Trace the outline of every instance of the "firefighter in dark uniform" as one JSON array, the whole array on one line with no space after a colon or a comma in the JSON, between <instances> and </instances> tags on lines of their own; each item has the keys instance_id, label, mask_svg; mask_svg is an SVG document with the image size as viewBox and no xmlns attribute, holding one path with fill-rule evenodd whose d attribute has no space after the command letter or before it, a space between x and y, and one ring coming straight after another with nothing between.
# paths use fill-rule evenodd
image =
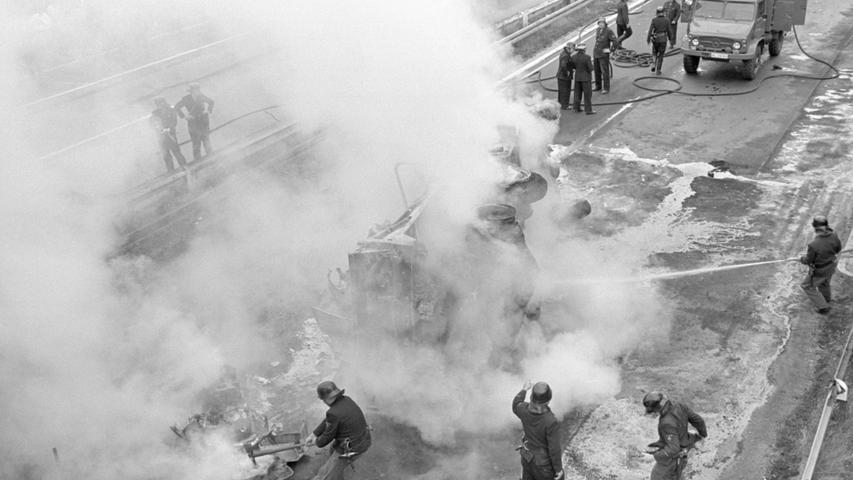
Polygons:
<instances>
[{"instance_id":1,"label":"firefighter in dark uniform","mask_svg":"<svg viewBox=\"0 0 853 480\"><path fill-rule=\"evenodd\" d=\"M611 49L615 49L619 44L616 35L607 25L606 21L603 17L598 19L593 53L594 61L595 83L594 91L601 91L603 95L609 92L612 70L610 60L610 55Z\"/></svg>"},{"instance_id":2,"label":"firefighter in dark uniform","mask_svg":"<svg viewBox=\"0 0 853 480\"><path fill-rule=\"evenodd\" d=\"M171 172L175 170L173 159L177 160L178 164L182 167L186 167L186 160L181 151L176 136L177 114L173 107L170 106L165 99L161 97L157 97L154 101L156 109L152 111L150 118L150 122L158 136L160 150L168 171Z\"/></svg>"},{"instance_id":3,"label":"firefighter in dark uniform","mask_svg":"<svg viewBox=\"0 0 853 480\"><path fill-rule=\"evenodd\" d=\"M560 445L560 426L558 421L548 405L552 397L552 392L549 385L544 382L539 382L531 387L528 381L523 388L513 399L512 408L513 413L521 420L524 434L522 444L518 449L521 455L522 473L522 480L558 480L563 478L562 457L562 449ZM524 401L529 389L531 393L529 403Z\"/></svg>"},{"instance_id":4,"label":"firefighter in dark uniform","mask_svg":"<svg viewBox=\"0 0 853 480\"><path fill-rule=\"evenodd\" d=\"M657 72L657 75L661 75L662 64L666 50L666 45L669 32L669 23L665 17L664 6L657 7L656 16L652 19L647 36L647 43L652 45L653 64L651 68L652 72Z\"/></svg>"},{"instance_id":5,"label":"firefighter in dark uniform","mask_svg":"<svg viewBox=\"0 0 853 480\"><path fill-rule=\"evenodd\" d=\"M678 22L681 15L681 9L680 0L667 0L663 6L665 12L665 16L669 23L668 28L668 37L670 45L672 48L676 47Z\"/></svg>"},{"instance_id":6,"label":"firefighter in dark uniform","mask_svg":"<svg viewBox=\"0 0 853 480\"><path fill-rule=\"evenodd\" d=\"M371 436L364 414L358 405L331 381L323 381L317 387L318 397L329 406L325 418L306 439L305 444L321 447L331 444L330 456L315 476L313 480L339 480L351 475L354 470L354 463L371 445Z\"/></svg>"},{"instance_id":7,"label":"firefighter in dark uniform","mask_svg":"<svg viewBox=\"0 0 853 480\"><path fill-rule=\"evenodd\" d=\"M618 39L619 48L622 48L621 45L623 41L630 37L633 33L629 23L630 22L628 5L626 0L620 0L617 4L616 32Z\"/></svg>"},{"instance_id":8,"label":"firefighter in dark uniform","mask_svg":"<svg viewBox=\"0 0 853 480\"><path fill-rule=\"evenodd\" d=\"M800 286L816 307L818 313L827 314L831 311L828 304L831 300L831 293L830 282L837 265L837 255L842 249L841 242L835 232L831 229L825 216L819 215L814 217L812 224L816 236L808 245L806 254L800 258L801 263L809 266L809 274Z\"/></svg>"},{"instance_id":9,"label":"firefighter in dark uniform","mask_svg":"<svg viewBox=\"0 0 853 480\"><path fill-rule=\"evenodd\" d=\"M571 58L575 68L574 81L574 93L573 110L580 113L580 102L583 97L586 114L594 114L591 101L592 91L591 87L593 66L591 58L585 53L586 45L580 42L576 47L576 52Z\"/></svg>"},{"instance_id":10,"label":"firefighter in dark uniform","mask_svg":"<svg viewBox=\"0 0 853 480\"><path fill-rule=\"evenodd\" d=\"M660 392L650 392L643 397L643 404L647 414L659 414L658 430L659 438L656 442L649 444L647 452L653 456L656 462L651 472L650 480L681 480L687 464L687 453L699 441L708 437L705 421L686 404L669 399ZM688 432L688 424L693 426L698 433Z\"/></svg>"},{"instance_id":11,"label":"firefighter in dark uniform","mask_svg":"<svg viewBox=\"0 0 853 480\"><path fill-rule=\"evenodd\" d=\"M175 105L175 109L180 117L187 119L188 132L192 141L193 157L195 161L201 160L201 145L204 144L205 155L211 154L213 150L209 139L210 133L210 119L209 115L213 113L214 101L202 93L198 83L194 83L189 86L189 93L185 96Z\"/></svg>"},{"instance_id":12,"label":"firefighter in dark uniform","mask_svg":"<svg viewBox=\"0 0 853 480\"><path fill-rule=\"evenodd\" d=\"M557 75L558 91L558 101L562 110L566 110L570 108L571 102L571 92L574 69L574 64L572 60L572 56L574 48L574 43L570 42L565 45L560 54L559 58Z\"/></svg>"}]
</instances>

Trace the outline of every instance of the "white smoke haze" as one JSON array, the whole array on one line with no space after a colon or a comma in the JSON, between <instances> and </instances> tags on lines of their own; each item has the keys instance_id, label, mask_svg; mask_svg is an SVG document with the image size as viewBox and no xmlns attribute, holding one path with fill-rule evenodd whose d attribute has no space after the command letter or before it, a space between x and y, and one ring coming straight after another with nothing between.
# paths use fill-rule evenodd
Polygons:
<instances>
[{"instance_id":1,"label":"white smoke haze","mask_svg":"<svg viewBox=\"0 0 853 480\"><path fill-rule=\"evenodd\" d=\"M325 1L183 2L86 2L86 16L67 5L62 29L49 34L68 36L69 51L139 45L153 27L173 24L176 17L197 15L223 31L261 31L264 44L276 45L279 84L268 85L270 104L285 103L287 114L308 130L322 126L324 139L316 154L322 173L302 183L250 176L228 186L229 196L206 207L213 212L180 256L162 264L143 257L106 260L122 240L112 227L123 206L102 194L129 183L142 168L136 162L162 163L158 157L136 158L136 149L152 150L148 138L119 138L58 161L33 162L32 146L56 124L25 125L18 107L39 91L22 69L0 76L0 111L6 116L0 137L6 156L0 167L0 353L0 479L73 478L229 478L241 474L240 457L224 439L185 449L173 449L168 426L201 408L197 394L217 379L224 365L244 366L280 354L286 339L270 338L257 320L271 306L302 312L323 294L327 269L346 265L346 255L372 224L392 219L403 211L392 169L397 162L413 163L439 186L425 221L436 221L429 238L430 249L445 259L464 246L465 227L501 172L486 153L498 140L497 125L519 126L524 165L536 165L557 127L531 114L527 105L537 98L510 99L495 91L497 80L512 64L466 3L457 1L418 3L381 0L354 3ZM508 403L526 379L550 381L555 391L553 407L558 414L619 392L618 369L612 358L628 350L660 311L654 291L610 288L545 294L542 303L569 304L558 311L543 309L542 324L527 324L515 339L515 319L505 319L497 308L467 308L445 345L407 344L390 334L345 346L342 355L349 367L340 373L385 414L418 427L429 442L452 443L457 432L482 428L497 433L514 422ZM547 279L574 275L600 265L588 243L533 240L558 237L558 229L538 209L526 234ZM0 43L0 61L19 66L20 52L29 47L21 26L29 20L8 3L2 4L8 26ZM80 116L85 121L106 125L128 121L107 104L96 104ZM521 352L509 369L494 360L507 345ZM50 448L59 447L60 467L53 466ZM447 280L465 285L452 268L447 268ZM476 472L477 456L459 461ZM127 102L121 91L105 102ZM139 104L139 116L152 108ZM57 61L55 51L43 61Z\"/></svg>"}]
</instances>

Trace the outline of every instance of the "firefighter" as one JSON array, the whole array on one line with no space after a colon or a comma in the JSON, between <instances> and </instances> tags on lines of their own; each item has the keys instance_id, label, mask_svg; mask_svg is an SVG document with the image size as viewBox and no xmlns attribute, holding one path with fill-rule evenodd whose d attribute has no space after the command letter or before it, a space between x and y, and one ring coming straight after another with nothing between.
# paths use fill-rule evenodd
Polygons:
<instances>
[{"instance_id":1,"label":"firefighter","mask_svg":"<svg viewBox=\"0 0 853 480\"><path fill-rule=\"evenodd\" d=\"M661 75L662 64L666 49L666 45L669 28L669 24L665 16L664 7L660 6L656 10L656 16L652 19L647 36L647 43L652 45L653 63L651 69L652 72L657 72L657 75Z\"/></svg>"},{"instance_id":2,"label":"firefighter","mask_svg":"<svg viewBox=\"0 0 853 480\"><path fill-rule=\"evenodd\" d=\"M586 46L583 42L576 45L576 52L571 58L575 68L574 81L574 93L573 110L580 113L580 102L583 97L586 114L590 115L596 113L592 109L592 105L591 101L592 91L591 87L593 66L591 58L585 53Z\"/></svg>"},{"instance_id":3,"label":"firefighter","mask_svg":"<svg viewBox=\"0 0 853 480\"><path fill-rule=\"evenodd\" d=\"M210 116L213 112L214 105L214 101L202 93L198 83L191 83L188 89L188 93L175 105L175 109L180 117L187 119L188 131L192 142L193 156L195 162L202 158L200 153L202 143L204 146L206 156L213 152L209 138L210 134ZM188 112L184 115L184 109Z\"/></svg>"},{"instance_id":4,"label":"firefighter","mask_svg":"<svg viewBox=\"0 0 853 480\"><path fill-rule=\"evenodd\" d=\"M801 263L809 266L809 274L800 286L816 307L819 314L827 314L831 311L828 304L831 300L831 293L830 282L837 265L837 255L842 249L841 243L836 233L829 226L827 218L821 214L813 218L812 225L816 236L808 245L806 254L800 258Z\"/></svg>"},{"instance_id":5,"label":"firefighter","mask_svg":"<svg viewBox=\"0 0 853 480\"><path fill-rule=\"evenodd\" d=\"M560 426L558 421L548 405L552 397L551 387L546 382L539 382L531 387L529 380L513 399L512 408L513 412L521 421L524 434L522 441L522 445L517 448L521 454L522 474L522 480L558 480L563 478L562 457L562 449L560 445ZM529 403L524 401L528 390L531 391Z\"/></svg>"},{"instance_id":6,"label":"firefighter","mask_svg":"<svg viewBox=\"0 0 853 480\"><path fill-rule=\"evenodd\" d=\"M629 10L626 0L619 0L616 7L617 11L616 26L617 30L616 32L618 39L618 48L622 48L622 42L631 36L633 32L629 24Z\"/></svg>"},{"instance_id":7,"label":"firefighter","mask_svg":"<svg viewBox=\"0 0 853 480\"><path fill-rule=\"evenodd\" d=\"M168 171L171 172L175 170L173 159L177 160L178 164L182 167L186 167L186 160L181 151L176 137L177 115L174 108L162 97L157 97L154 101L156 109L152 111L150 118L150 122L155 131L157 132L160 150Z\"/></svg>"},{"instance_id":8,"label":"firefighter","mask_svg":"<svg viewBox=\"0 0 853 480\"><path fill-rule=\"evenodd\" d=\"M618 40L615 33L607 26L606 19L602 17L597 20L597 28L595 36L595 43L593 51L595 79L595 87L594 91L601 91L603 95L609 93L610 84L610 80L612 73L610 58L611 49L615 49L618 45Z\"/></svg>"},{"instance_id":9,"label":"firefighter","mask_svg":"<svg viewBox=\"0 0 853 480\"><path fill-rule=\"evenodd\" d=\"M362 411L358 405L331 381L324 381L317 385L317 395L325 404L329 406L325 418L306 439L305 445L315 445L321 448L331 443L330 455L313 480L338 480L352 474L354 467L354 462L367 451L371 444L371 437L368 425Z\"/></svg>"},{"instance_id":10,"label":"firefighter","mask_svg":"<svg viewBox=\"0 0 853 480\"><path fill-rule=\"evenodd\" d=\"M651 472L650 480L681 480L687 463L687 453L699 441L707 438L707 432L704 420L688 406L683 403L668 399L665 395L659 392L650 392L644 396L642 401L647 415L659 414L658 430L659 440L648 445L647 453L652 454L656 462ZM692 425L698 433L688 432L688 424Z\"/></svg>"},{"instance_id":11,"label":"firefighter","mask_svg":"<svg viewBox=\"0 0 853 480\"><path fill-rule=\"evenodd\" d=\"M559 58L557 75L558 91L558 101L562 110L567 110L571 104L571 92L574 69L574 64L572 61L574 46L574 42L568 42L561 52Z\"/></svg>"},{"instance_id":12,"label":"firefighter","mask_svg":"<svg viewBox=\"0 0 853 480\"><path fill-rule=\"evenodd\" d=\"M668 28L668 37L671 48L674 48L677 40L677 31L678 21L681 15L681 11L680 0L667 0L663 6L666 18L669 23Z\"/></svg>"}]
</instances>

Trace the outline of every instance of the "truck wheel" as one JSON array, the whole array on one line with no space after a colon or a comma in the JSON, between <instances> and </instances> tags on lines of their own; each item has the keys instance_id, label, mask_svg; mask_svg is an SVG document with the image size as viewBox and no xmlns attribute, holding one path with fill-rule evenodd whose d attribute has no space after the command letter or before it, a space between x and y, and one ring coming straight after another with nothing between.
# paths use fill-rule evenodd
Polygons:
<instances>
[{"instance_id":1,"label":"truck wheel","mask_svg":"<svg viewBox=\"0 0 853 480\"><path fill-rule=\"evenodd\" d=\"M763 45L759 44L756 48L754 57L749 60L744 60L742 68L743 68L742 73L743 78L747 80L751 80L755 79L757 73L760 66L761 60L761 56L763 48Z\"/></svg>"},{"instance_id":2,"label":"truck wheel","mask_svg":"<svg viewBox=\"0 0 853 480\"><path fill-rule=\"evenodd\" d=\"M781 52L784 37L782 32L773 32L772 37L769 43L768 49L769 55L774 57L779 55Z\"/></svg>"},{"instance_id":3,"label":"truck wheel","mask_svg":"<svg viewBox=\"0 0 853 480\"><path fill-rule=\"evenodd\" d=\"M701 57L697 56L683 54L683 67L685 72L689 74L696 74L698 67Z\"/></svg>"}]
</instances>

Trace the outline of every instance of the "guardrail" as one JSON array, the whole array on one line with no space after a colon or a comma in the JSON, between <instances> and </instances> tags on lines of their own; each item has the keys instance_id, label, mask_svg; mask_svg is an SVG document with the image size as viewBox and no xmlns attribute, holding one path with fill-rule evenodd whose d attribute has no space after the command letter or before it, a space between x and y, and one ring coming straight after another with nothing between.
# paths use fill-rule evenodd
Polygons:
<instances>
[{"instance_id":1,"label":"guardrail","mask_svg":"<svg viewBox=\"0 0 853 480\"><path fill-rule=\"evenodd\" d=\"M591 2L593 0L553 0L522 13L521 19L522 27L505 36L495 43L499 45L505 45L514 43L526 38L536 33L567 14Z\"/></svg>"}]
</instances>

